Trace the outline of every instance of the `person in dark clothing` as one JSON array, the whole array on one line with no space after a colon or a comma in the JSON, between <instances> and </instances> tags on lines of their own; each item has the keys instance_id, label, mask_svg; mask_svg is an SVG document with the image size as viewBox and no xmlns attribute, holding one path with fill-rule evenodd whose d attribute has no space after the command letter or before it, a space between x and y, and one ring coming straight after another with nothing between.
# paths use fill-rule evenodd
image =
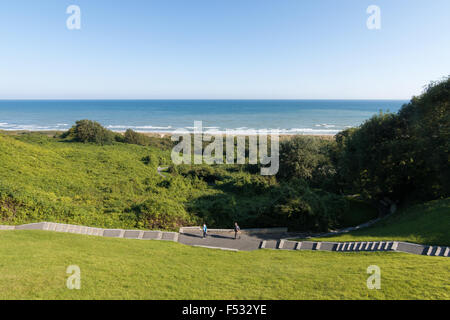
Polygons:
<instances>
[{"instance_id":1,"label":"person in dark clothing","mask_svg":"<svg viewBox=\"0 0 450 320\"><path fill-rule=\"evenodd\" d=\"M238 224L237 223L236 221L234 225L235 239L237 239L237 236L240 231L240 228ZM240 239L240 236L239 237Z\"/></svg>"},{"instance_id":2,"label":"person in dark clothing","mask_svg":"<svg viewBox=\"0 0 450 320\"><path fill-rule=\"evenodd\" d=\"M203 238L206 238L207 234L207 228L206 224L203 224Z\"/></svg>"}]
</instances>

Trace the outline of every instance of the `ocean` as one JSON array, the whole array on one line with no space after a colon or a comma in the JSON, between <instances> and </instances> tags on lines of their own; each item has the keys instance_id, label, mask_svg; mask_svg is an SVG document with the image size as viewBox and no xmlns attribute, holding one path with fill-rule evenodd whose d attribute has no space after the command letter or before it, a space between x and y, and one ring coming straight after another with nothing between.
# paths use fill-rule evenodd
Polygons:
<instances>
[{"instance_id":1,"label":"ocean","mask_svg":"<svg viewBox=\"0 0 450 320\"><path fill-rule=\"evenodd\" d=\"M243 134L249 130L278 129L281 134L307 134L332 135L344 129L358 126L378 112L397 112L406 101L400 100L0 100L0 130L28 130L33 131L56 130L68 130L76 120L87 119L98 121L104 126L115 131L124 131L129 128L141 132L160 132L169 133L179 128L191 129L194 125L194 121L202 121L203 129L210 132L224 132L227 128Z\"/></svg>"}]
</instances>

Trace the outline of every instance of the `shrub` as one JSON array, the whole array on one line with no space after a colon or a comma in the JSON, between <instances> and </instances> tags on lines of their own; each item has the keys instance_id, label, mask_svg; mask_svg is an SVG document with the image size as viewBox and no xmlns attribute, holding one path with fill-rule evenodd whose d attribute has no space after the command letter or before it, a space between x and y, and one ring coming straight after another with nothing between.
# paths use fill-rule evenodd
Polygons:
<instances>
[{"instance_id":1,"label":"shrub","mask_svg":"<svg viewBox=\"0 0 450 320\"><path fill-rule=\"evenodd\" d=\"M150 144L150 140L149 137L145 136L145 135L132 130L133 129L127 129L124 135L124 142L126 143L139 145L146 146Z\"/></svg>"},{"instance_id":2,"label":"shrub","mask_svg":"<svg viewBox=\"0 0 450 320\"><path fill-rule=\"evenodd\" d=\"M181 226L189 224L190 220L188 215L184 208L183 204L167 198L155 195L151 198L146 200L138 205L134 206L133 210L136 214L140 225L146 228L155 229L177 230Z\"/></svg>"},{"instance_id":3,"label":"shrub","mask_svg":"<svg viewBox=\"0 0 450 320\"><path fill-rule=\"evenodd\" d=\"M216 166L206 165L179 165L177 166L171 167L169 172L175 172L185 177L193 179L197 178L211 184L216 182L216 180L223 180L223 176L227 172L222 168Z\"/></svg>"},{"instance_id":4,"label":"shrub","mask_svg":"<svg viewBox=\"0 0 450 320\"><path fill-rule=\"evenodd\" d=\"M142 162L147 165L152 166L158 166L160 164L160 160L159 159L156 155L152 153L152 154L146 156L141 159Z\"/></svg>"},{"instance_id":5,"label":"shrub","mask_svg":"<svg viewBox=\"0 0 450 320\"><path fill-rule=\"evenodd\" d=\"M280 168L277 175L280 179L288 180L293 178L306 180L315 185L322 185L329 180L334 178L335 169L330 159L330 153L334 146L334 142L315 137L306 137L299 136L286 140L282 141L280 145Z\"/></svg>"},{"instance_id":6,"label":"shrub","mask_svg":"<svg viewBox=\"0 0 450 320\"><path fill-rule=\"evenodd\" d=\"M111 131L103 127L97 122L89 120L79 120L70 130L63 135L63 137L70 137L77 141L87 143L85 142L90 142L95 143L100 145L111 144L115 139L115 134Z\"/></svg>"},{"instance_id":7,"label":"shrub","mask_svg":"<svg viewBox=\"0 0 450 320\"><path fill-rule=\"evenodd\" d=\"M347 202L345 197L322 191L318 192L309 188L307 184L301 181L293 179L289 184L282 184L279 189L272 197L276 200L273 205L268 211L263 218L267 220L268 225L288 226L290 230L317 231L325 231L335 228L339 225L339 218L347 209Z\"/></svg>"}]
</instances>

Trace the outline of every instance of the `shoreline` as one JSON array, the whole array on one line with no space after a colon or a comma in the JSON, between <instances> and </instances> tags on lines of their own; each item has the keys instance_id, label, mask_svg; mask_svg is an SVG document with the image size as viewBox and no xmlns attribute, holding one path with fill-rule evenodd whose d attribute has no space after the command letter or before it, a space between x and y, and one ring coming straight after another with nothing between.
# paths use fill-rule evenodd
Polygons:
<instances>
[{"instance_id":1,"label":"shoreline","mask_svg":"<svg viewBox=\"0 0 450 320\"><path fill-rule=\"evenodd\" d=\"M14 135L30 133L38 133L50 136L54 136L56 134L61 134L67 130L0 130L0 133L4 133L10 135ZM330 140L334 139L336 134L331 134L297 133L283 133L278 135L281 138L286 138L299 136L310 137L317 137ZM148 132L134 131L149 137L158 138L162 139L169 138L174 132L161 131L159 132ZM214 132L208 133L207 131L202 134L211 135L221 134L225 136L226 132ZM234 136L250 136L255 134L235 133ZM121 131L111 130L112 132L124 135L125 131ZM270 132L266 135L270 136ZM192 134L194 132L189 132Z\"/></svg>"}]
</instances>

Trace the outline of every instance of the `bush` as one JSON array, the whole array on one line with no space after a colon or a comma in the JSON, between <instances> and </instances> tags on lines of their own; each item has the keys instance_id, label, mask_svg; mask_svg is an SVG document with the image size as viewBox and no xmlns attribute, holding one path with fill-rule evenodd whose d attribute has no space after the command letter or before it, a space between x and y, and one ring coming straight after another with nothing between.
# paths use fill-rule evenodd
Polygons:
<instances>
[{"instance_id":1,"label":"bush","mask_svg":"<svg viewBox=\"0 0 450 320\"><path fill-rule=\"evenodd\" d=\"M160 160L156 155L152 153L152 154L146 156L141 159L142 162L147 165L152 166L158 166L160 164Z\"/></svg>"},{"instance_id":2,"label":"bush","mask_svg":"<svg viewBox=\"0 0 450 320\"><path fill-rule=\"evenodd\" d=\"M133 207L133 211L137 214L138 222L142 227L157 230L175 230L184 225L189 225L190 221L189 217L184 208L183 204L164 197L156 196L146 200L140 204Z\"/></svg>"},{"instance_id":3,"label":"bush","mask_svg":"<svg viewBox=\"0 0 450 320\"><path fill-rule=\"evenodd\" d=\"M277 176L283 180L296 179L303 179L317 186L322 185L334 178L335 170L330 158L330 153L334 146L334 142L315 137L307 137L297 136L284 141L280 145L280 168Z\"/></svg>"},{"instance_id":4,"label":"bush","mask_svg":"<svg viewBox=\"0 0 450 320\"><path fill-rule=\"evenodd\" d=\"M180 165L171 167L170 168L169 172L175 172L187 178L195 179L196 178L211 184L217 181L221 181L226 172L223 168L218 168L217 166L205 165Z\"/></svg>"},{"instance_id":5,"label":"bush","mask_svg":"<svg viewBox=\"0 0 450 320\"><path fill-rule=\"evenodd\" d=\"M111 144L115 139L115 133L103 127L97 122L89 120L79 120L69 131L63 134L63 138L69 137L74 139L75 141L84 142L84 143L89 142L95 143L100 145Z\"/></svg>"},{"instance_id":6,"label":"bush","mask_svg":"<svg viewBox=\"0 0 450 320\"><path fill-rule=\"evenodd\" d=\"M348 207L347 201L345 197L322 191L320 192L313 190L304 182L294 179L288 184L281 185L279 190L272 197L276 200L273 205L261 219L267 219L267 225L288 226L290 230L315 231L327 231L340 226L339 218L345 213Z\"/></svg>"},{"instance_id":7,"label":"bush","mask_svg":"<svg viewBox=\"0 0 450 320\"><path fill-rule=\"evenodd\" d=\"M139 145L146 146L150 144L150 140L149 137L148 137L143 134L136 132L131 129L127 129L124 135L124 142L126 143Z\"/></svg>"}]
</instances>

